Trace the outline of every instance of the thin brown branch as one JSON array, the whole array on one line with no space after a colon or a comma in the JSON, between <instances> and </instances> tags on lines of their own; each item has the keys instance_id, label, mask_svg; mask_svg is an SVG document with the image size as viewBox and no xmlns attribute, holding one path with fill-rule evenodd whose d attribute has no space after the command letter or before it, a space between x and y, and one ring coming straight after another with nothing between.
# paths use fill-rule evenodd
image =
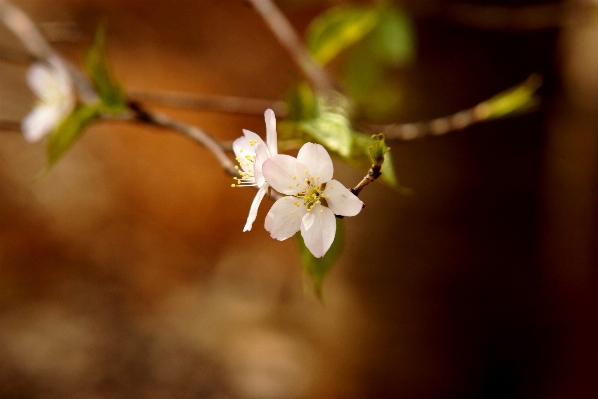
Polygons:
<instances>
[{"instance_id":1,"label":"thin brown branch","mask_svg":"<svg viewBox=\"0 0 598 399\"><path fill-rule=\"evenodd\" d=\"M128 91L128 97L135 102L146 102L164 105L172 107L188 108L214 111L237 114L258 115L263 116L264 110L269 108L274 110L275 114L283 119L287 114L287 109L286 105L283 101L279 101L231 96L199 94L193 93L185 93L169 91L151 92L133 89Z\"/></svg>"},{"instance_id":2,"label":"thin brown branch","mask_svg":"<svg viewBox=\"0 0 598 399\"><path fill-rule=\"evenodd\" d=\"M297 33L287 18L272 0L247 0L251 3L280 43L287 51L308 80L311 86L314 91L326 96L331 95L334 91L338 91L338 86L324 68L314 61Z\"/></svg>"},{"instance_id":3,"label":"thin brown branch","mask_svg":"<svg viewBox=\"0 0 598 399\"><path fill-rule=\"evenodd\" d=\"M523 82L492 97L480 103L473 107L458 112L454 114L430 120L411 123L380 125L370 125L366 128L374 133L384 133L387 139L392 140L410 140L419 139L431 135L442 135L454 131L460 130L478 123L487 121L496 118L503 118L511 114L535 110L537 108L531 97L526 107L518 110L514 108L511 112L493 114L492 110L494 104L502 102L518 90L528 90L530 97L541 86L542 82L541 76L537 74L532 74Z\"/></svg>"},{"instance_id":4,"label":"thin brown branch","mask_svg":"<svg viewBox=\"0 0 598 399\"><path fill-rule=\"evenodd\" d=\"M6 62L14 64L27 65L35 61L37 59L28 53L10 48L2 47L4 48L0 48L0 60Z\"/></svg>"},{"instance_id":5,"label":"thin brown branch","mask_svg":"<svg viewBox=\"0 0 598 399\"><path fill-rule=\"evenodd\" d=\"M228 157L218 141L201 129L195 126L187 124L163 114L155 112L151 112L145 109L139 103L131 102L128 107L134 112L134 119L140 122L173 130L183 134L210 151L223 168L225 172L233 176L239 175L234 164Z\"/></svg>"},{"instance_id":6,"label":"thin brown branch","mask_svg":"<svg viewBox=\"0 0 598 399\"><path fill-rule=\"evenodd\" d=\"M381 165L377 165L373 164L369 170L366 176L354 187L349 190L356 196L358 196L365 186L375 181L379 177L381 176Z\"/></svg>"},{"instance_id":7,"label":"thin brown branch","mask_svg":"<svg viewBox=\"0 0 598 399\"><path fill-rule=\"evenodd\" d=\"M0 120L0 130L12 132L19 132L20 134L21 127L19 122L11 120Z\"/></svg>"},{"instance_id":8,"label":"thin brown branch","mask_svg":"<svg viewBox=\"0 0 598 399\"><path fill-rule=\"evenodd\" d=\"M431 135L442 135L454 131L460 130L485 120L485 114L479 103L476 107L463 110L451 115L431 120L411 123L383 125L372 125L367 128L373 132L384 133L388 140L410 140L419 139Z\"/></svg>"}]
</instances>

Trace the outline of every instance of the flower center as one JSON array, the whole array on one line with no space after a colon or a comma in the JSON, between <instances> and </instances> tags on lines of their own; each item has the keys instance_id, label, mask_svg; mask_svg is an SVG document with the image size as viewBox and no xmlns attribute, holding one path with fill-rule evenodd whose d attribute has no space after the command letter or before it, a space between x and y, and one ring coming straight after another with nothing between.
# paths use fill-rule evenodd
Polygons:
<instances>
[{"instance_id":1,"label":"flower center","mask_svg":"<svg viewBox=\"0 0 598 399\"><path fill-rule=\"evenodd\" d=\"M306 206L308 212L312 210L315 205L320 205L328 196L323 193L325 189L325 183L319 183L320 176L315 177L311 176L304 180L306 184L303 188L303 190L297 193L295 196L301 198L303 201L303 205ZM294 203L299 206L298 202ZM306 175L308 172L306 169Z\"/></svg>"},{"instance_id":2,"label":"flower center","mask_svg":"<svg viewBox=\"0 0 598 399\"><path fill-rule=\"evenodd\" d=\"M238 172L241 177L232 177L236 182L231 185L232 187L243 186L255 186L256 184L253 168L255 162L256 156L255 154L248 154L242 155L243 151L241 148L240 152L240 156L235 158L241 167L235 166L235 168ZM255 140L250 140L250 145L253 146L255 145Z\"/></svg>"}]
</instances>

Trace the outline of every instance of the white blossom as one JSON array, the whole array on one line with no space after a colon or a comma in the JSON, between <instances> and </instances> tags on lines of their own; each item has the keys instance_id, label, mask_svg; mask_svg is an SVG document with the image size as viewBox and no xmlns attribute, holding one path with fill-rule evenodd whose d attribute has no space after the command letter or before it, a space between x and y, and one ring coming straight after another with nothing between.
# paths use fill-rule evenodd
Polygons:
<instances>
[{"instance_id":1,"label":"white blossom","mask_svg":"<svg viewBox=\"0 0 598 399\"><path fill-rule=\"evenodd\" d=\"M234 177L237 183L232 185L233 187L248 186L258 186L258 191L251 205L246 224L243 231L247 231L251 230L252 225L256 218L259 206L269 187L262 173L262 166L265 161L273 156L278 154L277 145L276 121L274 112L269 108L264 113L266 126L266 143L255 133L248 130L243 130L244 135L233 142L233 149L236 159L240 166L236 167L241 177L240 178Z\"/></svg>"},{"instance_id":2,"label":"white blossom","mask_svg":"<svg viewBox=\"0 0 598 399\"><path fill-rule=\"evenodd\" d=\"M35 142L40 140L47 135L62 122L67 115L73 110L75 103L71 80L67 68L59 58L54 56L49 58L47 63L36 62L28 70L26 75L27 83L37 97L37 103L31 112L22 120L21 127L25 139L30 142Z\"/></svg>"},{"instance_id":3,"label":"white blossom","mask_svg":"<svg viewBox=\"0 0 598 399\"><path fill-rule=\"evenodd\" d=\"M279 240L285 240L300 230L306 246L315 257L321 257L325 255L334 240L336 229L335 215L350 216L356 216L361 210L364 204L343 185L333 178L333 165L330 156L324 147L318 144L305 143L299 151L297 158L287 155L276 155L265 161L262 167L263 174L267 182L277 191L287 196L276 201L266 216L265 227L272 237Z\"/></svg>"}]
</instances>

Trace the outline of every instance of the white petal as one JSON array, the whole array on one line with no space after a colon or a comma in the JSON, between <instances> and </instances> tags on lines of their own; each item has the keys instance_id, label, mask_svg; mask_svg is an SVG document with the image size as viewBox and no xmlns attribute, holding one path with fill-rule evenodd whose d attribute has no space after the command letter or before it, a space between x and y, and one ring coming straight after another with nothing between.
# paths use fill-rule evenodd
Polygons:
<instances>
[{"instance_id":1,"label":"white petal","mask_svg":"<svg viewBox=\"0 0 598 399\"><path fill-rule=\"evenodd\" d=\"M254 222L257 216L259 206L264 196L268 189L268 185L264 184L258 191L252 202L246 224L243 230L244 232L251 230L253 222Z\"/></svg>"},{"instance_id":2,"label":"white petal","mask_svg":"<svg viewBox=\"0 0 598 399\"><path fill-rule=\"evenodd\" d=\"M337 215L348 216L355 216L363 209L363 202L360 200L343 185L336 180L330 180L326 185L326 187L323 193L325 196L328 206L333 213Z\"/></svg>"},{"instance_id":3,"label":"white petal","mask_svg":"<svg viewBox=\"0 0 598 399\"><path fill-rule=\"evenodd\" d=\"M307 208L296 199L293 197L284 197L278 200L277 200L268 213L265 220L265 228L271 235L271 237L280 240L284 240L294 235L301 227L301 221L303 217L307 212Z\"/></svg>"},{"instance_id":4,"label":"white petal","mask_svg":"<svg viewBox=\"0 0 598 399\"><path fill-rule=\"evenodd\" d=\"M42 99L46 97L47 92L46 88L51 85L55 84L55 77L53 76L51 68L45 64L38 62L31 65L27 71L26 75L26 79L29 86L34 93L37 97Z\"/></svg>"},{"instance_id":5,"label":"white petal","mask_svg":"<svg viewBox=\"0 0 598 399\"><path fill-rule=\"evenodd\" d=\"M267 159L271 158L270 153L268 149L265 144L258 144L255 149L256 153L256 158L254 164L254 176L258 187L265 183L265 179L262 172L262 168L263 164Z\"/></svg>"},{"instance_id":6,"label":"white petal","mask_svg":"<svg viewBox=\"0 0 598 399\"><path fill-rule=\"evenodd\" d=\"M72 101L73 99L72 88L72 84L68 68L62 59L57 56L49 56L48 61L53 68L53 72L54 78L59 89L65 99Z\"/></svg>"},{"instance_id":7,"label":"white petal","mask_svg":"<svg viewBox=\"0 0 598 399\"><path fill-rule=\"evenodd\" d=\"M324 147L318 144L310 143L305 143L298 152L297 161L306 166L310 176L317 178L319 175L319 183L323 183L332 179L333 173L333 165L330 156Z\"/></svg>"},{"instance_id":8,"label":"white petal","mask_svg":"<svg viewBox=\"0 0 598 399\"><path fill-rule=\"evenodd\" d=\"M256 142L255 146L256 145L261 144L259 143L265 144L265 143L261 137L257 134L251 131L244 129L243 130L244 135L248 140L255 140Z\"/></svg>"},{"instance_id":9,"label":"white petal","mask_svg":"<svg viewBox=\"0 0 598 399\"><path fill-rule=\"evenodd\" d=\"M63 116L62 110L58 107L52 106L37 106L21 121L21 126L24 137L28 142L34 142L38 141L48 134L60 123Z\"/></svg>"},{"instance_id":10,"label":"white petal","mask_svg":"<svg viewBox=\"0 0 598 399\"><path fill-rule=\"evenodd\" d=\"M277 147L277 141L276 120L275 115L272 109L267 109L264 114L265 118L266 128L266 136L268 148L272 156L278 154Z\"/></svg>"},{"instance_id":11,"label":"white petal","mask_svg":"<svg viewBox=\"0 0 598 399\"><path fill-rule=\"evenodd\" d=\"M314 256L318 258L323 257L330 247L334 240L336 229L336 222L334 214L331 210L321 205L315 205L311 211L306 213L303 217L301 225L301 233L306 246Z\"/></svg>"},{"instance_id":12,"label":"white petal","mask_svg":"<svg viewBox=\"0 0 598 399\"><path fill-rule=\"evenodd\" d=\"M252 158L256 153L256 147L261 144L265 146L265 144L261 137L255 133L244 129L243 132L244 136L240 137L233 141L233 149L235 156L238 160L242 169L246 171L253 168L253 162L246 159L247 155Z\"/></svg>"},{"instance_id":13,"label":"white petal","mask_svg":"<svg viewBox=\"0 0 598 399\"><path fill-rule=\"evenodd\" d=\"M264 162L262 166L262 172L267 183L277 191L284 194L291 195L295 194L301 190L305 184L301 178L302 176L298 175L298 170L304 170L306 167L297 162L295 158L288 155L280 154L272 157Z\"/></svg>"}]
</instances>

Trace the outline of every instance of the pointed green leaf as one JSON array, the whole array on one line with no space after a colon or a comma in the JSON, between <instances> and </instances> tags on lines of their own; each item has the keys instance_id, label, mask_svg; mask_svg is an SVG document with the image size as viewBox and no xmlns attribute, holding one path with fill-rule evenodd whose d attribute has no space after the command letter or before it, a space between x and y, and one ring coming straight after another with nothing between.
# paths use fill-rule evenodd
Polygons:
<instances>
[{"instance_id":1,"label":"pointed green leaf","mask_svg":"<svg viewBox=\"0 0 598 399\"><path fill-rule=\"evenodd\" d=\"M372 160L372 156L370 149L381 145L380 143L376 144L377 140L375 140L371 137L357 132L353 132L353 150L350 158L346 158L345 161L355 168L361 170L368 170L372 163L376 164L375 160ZM404 191L404 189L399 184L394 169L392 158L392 154L389 147L384 144L380 147L384 153L380 179L385 183L391 187Z\"/></svg>"},{"instance_id":2,"label":"pointed green leaf","mask_svg":"<svg viewBox=\"0 0 598 399\"><path fill-rule=\"evenodd\" d=\"M540 101L536 92L542 84L542 80L541 76L537 74L532 74L527 80L520 84L496 95L480 104L476 107L476 111L482 114L482 119L493 119L503 117L516 112L522 112L537 105Z\"/></svg>"},{"instance_id":3,"label":"pointed green leaf","mask_svg":"<svg viewBox=\"0 0 598 399\"><path fill-rule=\"evenodd\" d=\"M80 105L49 135L46 148L47 159L46 172L59 160L81 134L86 126L94 119L100 116L99 104L90 104L88 105Z\"/></svg>"},{"instance_id":4,"label":"pointed green leaf","mask_svg":"<svg viewBox=\"0 0 598 399\"><path fill-rule=\"evenodd\" d=\"M342 220L337 218L336 223L337 228L336 231L335 239L327 253L321 258L315 258L305 245L303 239L300 234L296 234L297 240L299 246L301 259L303 270L311 279L315 293L319 299L322 299L323 289L323 281L325 276L330 270L335 261L339 258L343 244L343 236L344 232Z\"/></svg>"},{"instance_id":5,"label":"pointed green leaf","mask_svg":"<svg viewBox=\"0 0 598 399\"><path fill-rule=\"evenodd\" d=\"M84 61L85 68L95 87L99 97L106 111L112 113L122 113L126 108L126 102L125 95L121 87L114 80L108 61L105 46L105 32L104 28L101 24L97 30L91 47L87 50Z\"/></svg>"},{"instance_id":6,"label":"pointed green leaf","mask_svg":"<svg viewBox=\"0 0 598 399\"><path fill-rule=\"evenodd\" d=\"M316 61L324 65L329 62L345 49L360 40L372 30L376 25L378 21L379 15L374 9L354 6L340 6L328 10L313 20L307 30L306 37L307 46L309 51Z\"/></svg>"},{"instance_id":7,"label":"pointed green leaf","mask_svg":"<svg viewBox=\"0 0 598 399\"><path fill-rule=\"evenodd\" d=\"M329 150L338 153L341 157L346 157L350 156L352 145L352 137L350 123L347 117L343 114L338 112L325 110L327 111L321 111L317 118L307 121L299 122L298 125L301 130L310 136L317 142L321 144Z\"/></svg>"},{"instance_id":8,"label":"pointed green leaf","mask_svg":"<svg viewBox=\"0 0 598 399\"><path fill-rule=\"evenodd\" d=\"M380 16L379 23L368 37L367 40L373 56L379 61L388 66L399 67L412 60L415 54L415 31L413 23L408 15L399 8L392 6L382 6L378 9Z\"/></svg>"}]
</instances>

